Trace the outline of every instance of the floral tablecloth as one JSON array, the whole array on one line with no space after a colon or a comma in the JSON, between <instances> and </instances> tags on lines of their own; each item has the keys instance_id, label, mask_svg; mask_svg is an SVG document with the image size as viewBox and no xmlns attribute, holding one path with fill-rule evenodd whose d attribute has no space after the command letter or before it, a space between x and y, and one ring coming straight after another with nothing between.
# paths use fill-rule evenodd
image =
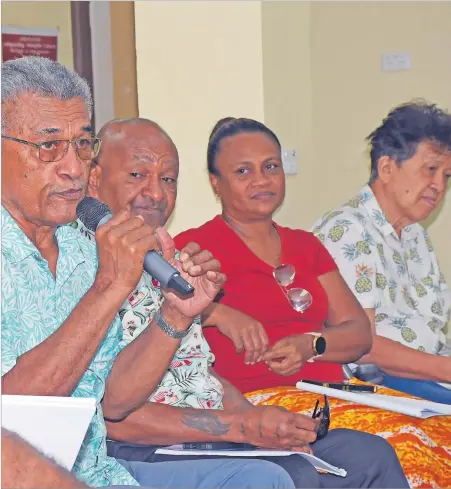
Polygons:
<instances>
[{"instance_id":1,"label":"floral tablecloth","mask_svg":"<svg viewBox=\"0 0 451 489\"><path fill-rule=\"evenodd\" d=\"M428 419L422 419L380 409L362 405L330 397L331 417L331 428L345 428L358 430L382 436L393 446L397 453L411 487L416 488L430 488L434 487L451 488L451 416L435 416ZM316 401L320 395L298 390L294 387L278 387L247 393L246 397L255 405L275 405L282 406L291 411L311 414ZM385 394L406 396L390 389L381 388L378 393Z\"/></svg>"}]
</instances>

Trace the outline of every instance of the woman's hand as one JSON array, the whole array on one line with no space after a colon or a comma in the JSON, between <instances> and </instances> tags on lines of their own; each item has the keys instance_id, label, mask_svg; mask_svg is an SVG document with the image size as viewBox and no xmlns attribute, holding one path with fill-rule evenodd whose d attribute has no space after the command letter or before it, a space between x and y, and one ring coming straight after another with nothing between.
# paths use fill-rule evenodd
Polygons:
<instances>
[{"instance_id":1,"label":"woman's hand","mask_svg":"<svg viewBox=\"0 0 451 489\"><path fill-rule=\"evenodd\" d=\"M266 332L262 324L255 319L233 308L220 304L215 307L221 308L220 316L219 314L214 324L220 332L231 340L234 344L237 354L240 354L244 349L245 353L244 363L252 365L259 361L264 353L267 349L269 342Z\"/></svg>"},{"instance_id":2,"label":"woman's hand","mask_svg":"<svg viewBox=\"0 0 451 489\"><path fill-rule=\"evenodd\" d=\"M283 376L289 376L298 372L304 363L314 356L313 347L313 339L312 335L305 334L303 335L297 335L289 336L278 341L263 355L262 360L266 362L269 368L274 372Z\"/></svg>"}]
</instances>

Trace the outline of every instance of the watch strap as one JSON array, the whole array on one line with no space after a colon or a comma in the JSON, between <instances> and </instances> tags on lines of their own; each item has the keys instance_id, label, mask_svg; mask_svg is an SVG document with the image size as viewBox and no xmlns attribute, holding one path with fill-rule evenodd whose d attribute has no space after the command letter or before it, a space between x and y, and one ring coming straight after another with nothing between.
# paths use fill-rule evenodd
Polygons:
<instances>
[{"instance_id":1,"label":"watch strap","mask_svg":"<svg viewBox=\"0 0 451 489\"><path fill-rule=\"evenodd\" d=\"M185 337L190 332L191 326L184 330L178 330L172 326L167 323L161 315L157 312L153 319L157 326L168 336L175 339L181 339Z\"/></svg>"},{"instance_id":2,"label":"watch strap","mask_svg":"<svg viewBox=\"0 0 451 489\"><path fill-rule=\"evenodd\" d=\"M324 353L324 350L321 354L317 349L317 343L320 338L322 338L325 342L324 338L322 334L318 332L307 332L309 333L304 333L310 335L313 337L312 345L313 357L312 357L306 361L309 363L313 363L317 358L321 357Z\"/></svg>"}]
</instances>

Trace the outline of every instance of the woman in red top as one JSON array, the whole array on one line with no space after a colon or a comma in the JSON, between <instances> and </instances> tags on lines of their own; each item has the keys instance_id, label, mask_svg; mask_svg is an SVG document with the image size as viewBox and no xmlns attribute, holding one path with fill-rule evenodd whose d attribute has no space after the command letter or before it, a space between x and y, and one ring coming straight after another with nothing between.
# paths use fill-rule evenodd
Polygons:
<instances>
[{"instance_id":1,"label":"woman in red top","mask_svg":"<svg viewBox=\"0 0 451 489\"><path fill-rule=\"evenodd\" d=\"M227 279L222 297L203 316L203 326L217 326L204 329L205 335L216 358L215 371L230 381L243 392L281 385L293 385L300 380L341 381L343 376L341 363L354 361L370 350L372 342L370 324L364 312L342 278L332 258L320 242L311 233L279 226L272 219L273 214L283 201L285 193L285 177L281 160L281 146L275 134L264 125L254 120L226 118L218 122L211 134L208 147L208 168L212 187L222 203L223 213L198 228L185 231L176 237L176 245L180 249L190 241L198 242L202 248L210 250L220 262ZM289 294L300 300L292 306L288 298ZM286 284L291 281L287 287L282 287L276 278ZM294 289L305 289L304 296ZM301 313L294 308L307 308Z\"/></svg>"}]
</instances>

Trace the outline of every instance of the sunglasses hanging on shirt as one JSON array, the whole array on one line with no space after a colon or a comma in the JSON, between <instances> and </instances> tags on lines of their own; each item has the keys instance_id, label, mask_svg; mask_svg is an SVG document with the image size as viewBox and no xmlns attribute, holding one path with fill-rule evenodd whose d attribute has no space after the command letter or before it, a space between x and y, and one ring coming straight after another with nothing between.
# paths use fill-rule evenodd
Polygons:
<instances>
[{"instance_id":1,"label":"sunglasses hanging on shirt","mask_svg":"<svg viewBox=\"0 0 451 489\"><path fill-rule=\"evenodd\" d=\"M303 313L312 303L313 299L311 294L306 290L302 288L290 288L294 281L296 275L296 271L293 265L287 264L283 264L276 267L273 271L273 275L276 281L279 285L287 298L291 306L297 311Z\"/></svg>"}]
</instances>

